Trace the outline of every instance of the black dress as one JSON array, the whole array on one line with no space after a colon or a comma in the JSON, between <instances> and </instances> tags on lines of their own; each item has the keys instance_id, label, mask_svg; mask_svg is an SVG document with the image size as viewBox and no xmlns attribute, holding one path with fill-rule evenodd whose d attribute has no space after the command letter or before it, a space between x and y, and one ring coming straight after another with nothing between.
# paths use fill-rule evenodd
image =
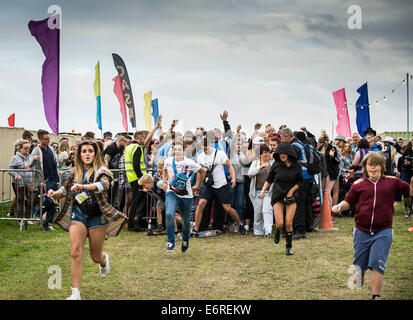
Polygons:
<instances>
[{"instance_id":1,"label":"black dress","mask_svg":"<svg viewBox=\"0 0 413 320\"><path fill-rule=\"evenodd\" d=\"M290 167L286 166L284 162L279 162L277 161L272 164L271 170L268 176L267 181L269 184L273 183L273 190L272 194L271 203L273 205L277 202L283 202L283 201L290 189L296 185L302 186L303 182L303 178L301 166L298 162L294 162ZM293 195L297 199L298 195L296 190Z\"/></svg>"}]
</instances>

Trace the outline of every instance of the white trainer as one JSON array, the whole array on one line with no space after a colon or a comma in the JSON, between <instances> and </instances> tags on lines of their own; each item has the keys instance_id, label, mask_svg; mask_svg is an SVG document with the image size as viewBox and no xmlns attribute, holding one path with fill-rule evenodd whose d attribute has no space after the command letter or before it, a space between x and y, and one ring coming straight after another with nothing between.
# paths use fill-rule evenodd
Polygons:
<instances>
[{"instance_id":1,"label":"white trainer","mask_svg":"<svg viewBox=\"0 0 413 320\"><path fill-rule=\"evenodd\" d=\"M67 300L81 300L80 294L80 290L77 288L72 288L72 295L69 297L65 299Z\"/></svg>"},{"instance_id":2,"label":"white trainer","mask_svg":"<svg viewBox=\"0 0 413 320\"><path fill-rule=\"evenodd\" d=\"M100 271L101 277L107 277L109 274L110 270L109 255L107 253L103 253L106 255L105 263L105 267L103 267L99 264Z\"/></svg>"}]
</instances>

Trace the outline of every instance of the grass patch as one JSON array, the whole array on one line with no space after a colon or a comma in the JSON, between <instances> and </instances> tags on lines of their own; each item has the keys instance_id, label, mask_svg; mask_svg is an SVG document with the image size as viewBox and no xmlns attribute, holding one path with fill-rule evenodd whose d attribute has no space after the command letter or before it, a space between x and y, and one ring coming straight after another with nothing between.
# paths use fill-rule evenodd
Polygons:
<instances>
[{"instance_id":1,"label":"grass patch","mask_svg":"<svg viewBox=\"0 0 413 320\"><path fill-rule=\"evenodd\" d=\"M371 272L367 272L365 286L360 290L352 290L347 287L347 281L351 275L347 272L353 260L352 231L354 224L353 218L336 218L334 224L340 231L329 233L309 233L306 240L293 241L294 256L285 256L285 239L277 245L270 239L254 237L250 232L246 237L235 233L229 233L216 237L190 240L190 249L183 255L180 251L181 241L176 242L175 252L171 254L166 253L166 236L147 237L145 233L131 233L125 230L116 238L112 238L105 242L104 251L109 253L111 258L111 274L105 279L100 278L98 266L92 262L89 256L89 245L85 245L83 257L82 299L126 299L167 300L171 299L216 300L237 299L260 300L276 300L280 299L297 300L349 300L370 299L371 285ZM41 226L31 226L20 232L16 221L0 221L0 300L34 300L63 299L70 295L71 278L70 269L70 246L68 233L60 229L54 232L43 232ZM398 206L394 220L395 237L388 259L382 294L383 299L413 300L413 234L406 231L413 221L404 217L404 208ZM53 265L60 266L62 271L62 290L52 290L48 288L48 268Z\"/></svg>"}]
</instances>

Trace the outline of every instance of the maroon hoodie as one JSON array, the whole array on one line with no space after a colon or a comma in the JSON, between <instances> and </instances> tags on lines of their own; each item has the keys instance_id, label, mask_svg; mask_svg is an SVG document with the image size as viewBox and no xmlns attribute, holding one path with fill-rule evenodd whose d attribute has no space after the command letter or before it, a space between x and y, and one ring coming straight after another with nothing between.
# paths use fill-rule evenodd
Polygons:
<instances>
[{"instance_id":1,"label":"maroon hoodie","mask_svg":"<svg viewBox=\"0 0 413 320\"><path fill-rule=\"evenodd\" d=\"M410 196L410 185L398 178L383 175L376 182L367 178L362 178L355 182L350 189L345 198L345 201L351 205L356 207L356 212L354 216L356 228L367 232L374 233L388 228L392 228L392 224L394 212L394 208L393 204L396 194L402 194L406 196Z\"/></svg>"}]
</instances>

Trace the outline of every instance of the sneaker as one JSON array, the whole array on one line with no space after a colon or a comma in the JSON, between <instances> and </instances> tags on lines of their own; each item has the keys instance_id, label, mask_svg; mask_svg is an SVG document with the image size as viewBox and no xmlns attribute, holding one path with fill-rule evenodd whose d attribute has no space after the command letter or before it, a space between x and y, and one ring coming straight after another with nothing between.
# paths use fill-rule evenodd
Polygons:
<instances>
[{"instance_id":1,"label":"sneaker","mask_svg":"<svg viewBox=\"0 0 413 320\"><path fill-rule=\"evenodd\" d=\"M105 259L105 267L102 267L99 263L100 272L102 278L103 276L103 278L108 276L110 271L110 267L109 256L106 252L105 254L106 258Z\"/></svg>"},{"instance_id":2,"label":"sneaker","mask_svg":"<svg viewBox=\"0 0 413 320\"><path fill-rule=\"evenodd\" d=\"M246 235L246 233L247 233L245 228L244 225L241 224L238 228L238 232L242 235Z\"/></svg>"},{"instance_id":3,"label":"sneaker","mask_svg":"<svg viewBox=\"0 0 413 320\"><path fill-rule=\"evenodd\" d=\"M167 243L167 247L166 251L169 252L174 252L175 244L171 242L169 242Z\"/></svg>"},{"instance_id":4,"label":"sneaker","mask_svg":"<svg viewBox=\"0 0 413 320\"><path fill-rule=\"evenodd\" d=\"M293 255L293 252L291 248L287 247L286 250L286 255Z\"/></svg>"},{"instance_id":5,"label":"sneaker","mask_svg":"<svg viewBox=\"0 0 413 320\"><path fill-rule=\"evenodd\" d=\"M51 224L52 223L47 223L49 224L43 225L44 232L45 231L55 231L57 230L53 228Z\"/></svg>"},{"instance_id":6,"label":"sneaker","mask_svg":"<svg viewBox=\"0 0 413 320\"><path fill-rule=\"evenodd\" d=\"M265 238L272 238L272 237L271 233L267 233L266 235L265 233Z\"/></svg>"},{"instance_id":7,"label":"sneaker","mask_svg":"<svg viewBox=\"0 0 413 320\"><path fill-rule=\"evenodd\" d=\"M179 233L175 233L175 241L183 240L182 239L182 234L178 232Z\"/></svg>"},{"instance_id":8,"label":"sneaker","mask_svg":"<svg viewBox=\"0 0 413 320\"><path fill-rule=\"evenodd\" d=\"M33 225L34 223L31 221L27 221L28 226L29 225Z\"/></svg>"},{"instance_id":9,"label":"sneaker","mask_svg":"<svg viewBox=\"0 0 413 320\"><path fill-rule=\"evenodd\" d=\"M14 212L8 212L7 215L7 217L11 217L14 216Z\"/></svg>"},{"instance_id":10,"label":"sneaker","mask_svg":"<svg viewBox=\"0 0 413 320\"><path fill-rule=\"evenodd\" d=\"M244 226L247 232L248 232L250 228L249 229L249 225L246 225Z\"/></svg>"},{"instance_id":11,"label":"sneaker","mask_svg":"<svg viewBox=\"0 0 413 320\"><path fill-rule=\"evenodd\" d=\"M191 232L191 237L198 237L199 235L198 231L194 229L192 229Z\"/></svg>"},{"instance_id":12,"label":"sneaker","mask_svg":"<svg viewBox=\"0 0 413 320\"><path fill-rule=\"evenodd\" d=\"M161 226L159 226L153 231L156 233L162 233L164 230L165 229Z\"/></svg>"},{"instance_id":13,"label":"sneaker","mask_svg":"<svg viewBox=\"0 0 413 320\"><path fill-rule=\"evenodd\" d=\"M189 247L189 241L183 241L181 246L181 250L182 252L186 252Z\"/></svg>"},{"instance_id":14,"label":"sneaker","mask_svg":"<svg viewBox=\"0 0 413 320\"><path fill-rule=\"evenodd\" d=\"M72 295L69 297L65 299L67 300L81 300L80 294L80 290L76 288L72 288Z\"/></svg>"}]
</instances>

